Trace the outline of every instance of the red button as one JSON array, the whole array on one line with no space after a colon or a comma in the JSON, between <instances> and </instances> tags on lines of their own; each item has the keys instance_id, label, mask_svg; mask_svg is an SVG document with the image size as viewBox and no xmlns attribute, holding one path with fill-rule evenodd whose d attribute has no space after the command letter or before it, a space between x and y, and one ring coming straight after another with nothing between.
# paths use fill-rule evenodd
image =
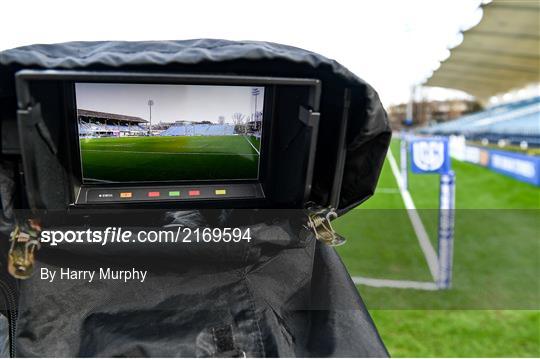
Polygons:
<instances>
[{"instance_id":1,"label":"red button","mask_svg":"<svg viewBox=\"0 0 540 359\"><path fill-rule=\"evenodd\" d=\"M200 195L200 191L198 190L191 190L188 192L189 196L198 196Z\"/></svg>"},{"instance_id":2,"label":"red button","mask_svg":"<svg viewBox=\"0 0 540 359\"><path fill-rule=\"evenodd\" d=\"M158 197L160 196L160 192L156 191L150 191L152 192L148 192L148 197Z\"/></svg>"}]
</instances>

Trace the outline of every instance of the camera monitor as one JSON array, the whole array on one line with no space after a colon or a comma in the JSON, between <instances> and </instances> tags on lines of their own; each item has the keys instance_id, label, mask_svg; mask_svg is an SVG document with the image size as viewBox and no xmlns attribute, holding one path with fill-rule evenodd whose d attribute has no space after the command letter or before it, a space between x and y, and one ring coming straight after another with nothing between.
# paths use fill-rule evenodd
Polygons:
<instances>
[{"instance_id":1,"label":"camera monitor","mask_svg":"<svg viewBox=\"0 0 540 359\"><path fill-rule=\"evenodd\" d=\"M224 86L164 84L75 83L76 107L83 183L126 183L237 180L258 180L264 117L264 86Z\"/></svg>"},{"instance_id":2,"label":"camera monitor","mask_svg":"<svg viewBox=\"0 0 540 359\"><path fill-rule=\"evenodd\" d=\"M101 205L116 207L145 205L182 207L273 208L301 207L309 200L319 122L320 81L316 79L157 73L93 72L57 70L23 70L17 73L17 87L19 102L19 131L28 196L33 208L90 207Z\"/></svg>"}]
</instances>

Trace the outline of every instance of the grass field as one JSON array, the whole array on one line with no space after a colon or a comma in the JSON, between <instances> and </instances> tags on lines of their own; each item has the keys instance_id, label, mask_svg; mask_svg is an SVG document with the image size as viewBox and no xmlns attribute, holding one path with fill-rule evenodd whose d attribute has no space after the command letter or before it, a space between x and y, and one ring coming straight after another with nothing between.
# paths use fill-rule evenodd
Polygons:
<instances>
[{"instance_id":1,"label":"grass field","mask_svg":"<svg viewBox=\"0 0 540 359\"><path fill-rule=\"evenodd\" d=\"M471 164L453 161L453 168L456 173L456 224L453 289L446 291L427 291L359 286L360 291L392 356L540 356L540 189ZM429 281L431 276L404 207L396 182L389 165L385 163L376 195L366 203L336 221L334 228L349 241L338 249L352 276ZM438 177L434 175L409 175L410 191L434 246L436 240L438 193ZM391 144L394 157L399 158L399 146L397 140Z\"/></svg>"},{"instance_id":2,"label":"grass field","mask_svg":"<svg viewBox=\"0 0 540 359\"><path fill-rule=\"evenodd\" d=\"M257 179L260 142L255 137L249 136L232 135L230 136L195 136L117 137L82 139L80 141L84 179L119 182L140 181L187 180L208 179Z\"/></svg>"}]
</instances>

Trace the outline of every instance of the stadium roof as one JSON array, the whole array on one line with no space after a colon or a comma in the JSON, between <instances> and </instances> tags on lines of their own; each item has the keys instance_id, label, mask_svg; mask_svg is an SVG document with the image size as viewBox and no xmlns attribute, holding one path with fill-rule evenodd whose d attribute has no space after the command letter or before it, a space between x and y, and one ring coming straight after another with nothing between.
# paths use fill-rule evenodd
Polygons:
<instances>
[{"instance_id":1,"label":"stadium roof","mask_svg":"<svg viewBox=\"0 0 540 359\"><path fill-rule=\"evenodd\" d=\"M77 112L79 116L89 117L97 119L109 120L113 120L125 122L138 123L146 123L147 121L139 117L103 112L94 111L90 110L78 109Z\"/></svg>"},{"instance_id":2,"label":"stadium roof","mask_svg":"<svg viewBox=\"0 0 540 359\"><path fill-rule=\"evenodd\" d=\"M540 82L540 2L527 0L495 0L483 6L483 18L477 26L463 33L463 42L451 50L451 54L426 82L424 86L435 86L462 90L485 102L492 96L525 86L532 83Z\"/></svg>"}]
</instances>

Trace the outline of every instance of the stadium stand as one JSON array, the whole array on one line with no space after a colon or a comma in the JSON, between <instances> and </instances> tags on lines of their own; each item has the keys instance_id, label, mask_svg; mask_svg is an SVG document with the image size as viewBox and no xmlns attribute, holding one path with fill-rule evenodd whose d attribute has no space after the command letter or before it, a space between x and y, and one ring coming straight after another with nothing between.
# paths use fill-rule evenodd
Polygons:
<instances>
[{"instance_id":1,"label":"stadium stand","mask_svg":"<svg viewBox=\"0 0 540 359\"><path fill-rule=\"evenodd\" d=\"M148 121L142 119L142 118L118 114L79 109L77 111L78 118L79 136L84 137L122 136L135 136L147 134L148 130L141 126Z\"/></svg>"},{"instance_id":2,"label":"stadium stand","mask_svg":"<svg viewBox=\"0 0 540 359\"><path fill-rule=\"evenodd\" d=\"M166 131L161 132L160 136L199 136L197 135L206 136L233 135L235 132L235 126L230 124L179 124L169 127Z\"/></svg>"},{"instance_id":3,"label":"stadium stand","mask_svg":"<svg viewBox=\"0 0 540 359\"><path fill-rule=\"evenodd\" d=\"M502 140L518 144L525 140L531 146L540 146L540 96L533 98L502 105L492 107L484 111L462 117L452 121L434 125L420 129L419 132L423 134L448 136L449 135L463 135L469 140L481 140L486 139L491 142Z\"/></svg>"}]
</instances>

